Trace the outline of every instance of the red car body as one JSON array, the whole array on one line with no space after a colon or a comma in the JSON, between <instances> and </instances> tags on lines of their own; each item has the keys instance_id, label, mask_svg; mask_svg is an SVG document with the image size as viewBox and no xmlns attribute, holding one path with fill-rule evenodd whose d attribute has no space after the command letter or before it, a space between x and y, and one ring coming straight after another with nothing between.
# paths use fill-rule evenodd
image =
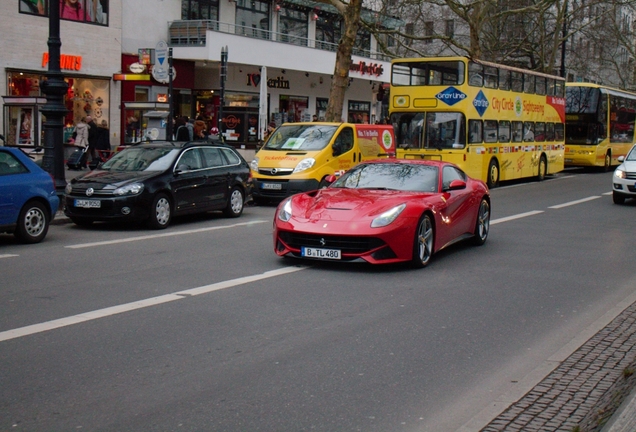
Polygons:
<instances>
[{"instance_id":1,"label":"red car body","mask_svg":"<svg viewBox=\"0 0 636 432\"><path fill-rule=\"evenodd\" d=\"M317 259L337 259L345 261L363 260L375 264L385 264L410 261L418 267L426 266L432 254L458 241L472 237L476 244L484 244L488 235L490 215L490 198L488 188L482 181L470 178L455 165L439 161L382 159L361 164L348 172L328 188L297 194L281 202L274 217L274 251L280 256L288 255L308 259L307 248L331 251L332 256L322 256ZM432 177L425 189L418 182L422 175L413 175L409 185L399 184L396 191L391 186L392 179L370 180L369 185L377 184L377 187L339 187L362 175L364 169L372 169L379 173L385 170L402 170L425 169L427 173L437 172L437 177ZM372 227L374 219L392 209L399 209L403 203L405 208L386 226ZM401 177L397 176L394 183L401 183ZM422 253L422 247L430 249ZM368 167L381 164L386 166ZM368 179L375 177L369 174Z\"/></svg>"}]
</instances>

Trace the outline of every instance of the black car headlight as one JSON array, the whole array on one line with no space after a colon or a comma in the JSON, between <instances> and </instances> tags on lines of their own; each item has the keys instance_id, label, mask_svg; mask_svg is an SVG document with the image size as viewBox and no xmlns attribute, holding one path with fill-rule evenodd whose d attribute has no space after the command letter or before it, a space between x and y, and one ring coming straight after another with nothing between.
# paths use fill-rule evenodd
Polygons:
<instances>
[{"instance_id":1,"label":"black car headlight","mask_svg":"<svg viewBox=\"0 0 636 432\"><path fill-rule=\"evenodd\" d=\"M67 183L66 187L65 188L65 192L67 195L71 194L72 190L72 186L71 183Z\"/></svg>"},{"instance_id":2,"label":"black car headlight","mask_svg":"<svg viewBox=\"0 0 636 432\"><path fill-rule=\"evenodd\" d=\"M132 183L118 188L112 193L115 195L123 196L124 195L135 195L139 194L144 190L144 186L143 183Z\"/></svg>"}]
</instances>

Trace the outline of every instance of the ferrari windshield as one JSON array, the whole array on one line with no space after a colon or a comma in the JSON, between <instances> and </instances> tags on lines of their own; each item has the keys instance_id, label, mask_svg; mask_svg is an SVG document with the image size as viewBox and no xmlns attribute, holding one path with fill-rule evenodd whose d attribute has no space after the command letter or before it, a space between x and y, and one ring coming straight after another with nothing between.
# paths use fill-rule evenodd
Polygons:
<instances>
[{"instance_id":1,"label":"ferrari windshield","mask_svg":"<svg viewBox=\"0 0 636 432\"><path fill-rule=\"evenodd\" d=\"M377 189L424 192L438 192L438 168L434 166L416 164L398 163L377 163L375 164L365 164L359 165L347 172L330 186L334 188Z\"/></svg>"},{"instance_id":2,"label":"ferrari windshield","mask_svg":"<svg viewBox=\"0 0 636 432\"><path fill-rule=\"evenodd\" d=\"M114 171L164 171L170 167L179 153L179 148L147 147L131 147L117 153L99 168L103 170Z\"/></svg>"},{"instance_id":3,"label":"ferrari windshield","mask_svg":"<svg viewBox=\"0 0 636 432\"><path fill-rule=\"evenodd\" d=\"M326 147L330 141L338 127L335 125L299 124L301 125L284 125L275 130L273 134L267 142L264 148L270 150L312 150L310 151L320 150Z\"/></svg>"}]
</instances>

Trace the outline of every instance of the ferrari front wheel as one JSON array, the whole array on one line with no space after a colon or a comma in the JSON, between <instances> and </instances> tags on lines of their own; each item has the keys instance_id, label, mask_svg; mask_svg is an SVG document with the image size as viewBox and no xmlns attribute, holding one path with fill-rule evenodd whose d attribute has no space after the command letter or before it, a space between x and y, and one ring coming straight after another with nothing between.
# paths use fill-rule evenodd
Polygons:
<instances>
[{"instance_id":1,"label":"ferrari front wheel","mask_svg":"<svg viewBox=\"0 0 636 432\"><path fill-rule=\"evenodd\" d=\"M479 246L483 245L486 241L488 236L489 231L490 219L490 206L488 202L485 198L482 198L480 206L478 211L474 234L473 239L473 243Z\"/></svg>"},{"instance_id":2,"label":"ferrari front wheel","mask_svg":"<svg viewBox=\"0 0 636 432\"><path fill-rule=\"evenodd\" d=\"M434 227L429 215L425 213L419 221L415 234L412 261L413 266L417 268L424 268L430 261L433 253L434 239Z\"/></svg>"}]
</instances>

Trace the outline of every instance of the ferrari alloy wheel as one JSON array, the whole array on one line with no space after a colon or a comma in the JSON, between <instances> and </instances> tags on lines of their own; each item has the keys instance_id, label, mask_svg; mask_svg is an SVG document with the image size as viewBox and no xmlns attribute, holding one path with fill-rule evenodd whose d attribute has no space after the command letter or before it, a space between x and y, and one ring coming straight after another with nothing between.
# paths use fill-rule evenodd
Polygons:
<instances>
[{"instance_id":1,"label":"ferrari alloy wheel","mask_svg":"<svg viewBox=\"0 0 636 432\"><path fill-rule=\"evenodd\" d=\"M49 216L45 207L42 203L35 201L30 201L21 210L17 224L15 235L22 243L37 243L43 240L47 233L49 226Z\"/></svg>"},{"instance_id":2,"label":"ferrari alloy wheel","mask_svg":"<svg viewBox=\"0 0 636 432\"><path fill-rule=\"evenodd\" d=\"M163 193L158 193L155 197L152 204L150 217L148 223L149 227L153 229L162 229L166 228L169 224L171 220L171 206L169 198Z\"/></svg>"},{"instance_id":3,"label":"ferrari alloy wheel","mask_svg":"<svg viewBox=\"0 0 636 432\"><path fill-rule=\"evenodd\" d=\"M433 253L434 237L434 227L429 215L425 213L420 220L415 234L413 256L412 262L415 267L420 268L425 267L430 261Z\"/></svg>"},{"instance_id":4,"label":"ferrari alloy wheel","mask_svg":"<svg viewBox=\"0 0 636 432\"><path fill-rule=\"evenodd\" d=\"M244 197L242 191L238 188L234 187L231 191L226 209L224 211L225 217L237 217L241 215L243 210L244 204Z\"/></svg>"},{"instance_id":5,"label":"ferrari alloy wheel","mask_svg":"<svg viewBox=\"0 0 636 432\"><path fill-rule=\"evenodd\" d=\"M488 236L490 223L490 205L486 199L482 198L480 206L478 211L475 229L474 233L473 242L476 245L483 245L486 241Z\"/></svg>"}]
</instances>

